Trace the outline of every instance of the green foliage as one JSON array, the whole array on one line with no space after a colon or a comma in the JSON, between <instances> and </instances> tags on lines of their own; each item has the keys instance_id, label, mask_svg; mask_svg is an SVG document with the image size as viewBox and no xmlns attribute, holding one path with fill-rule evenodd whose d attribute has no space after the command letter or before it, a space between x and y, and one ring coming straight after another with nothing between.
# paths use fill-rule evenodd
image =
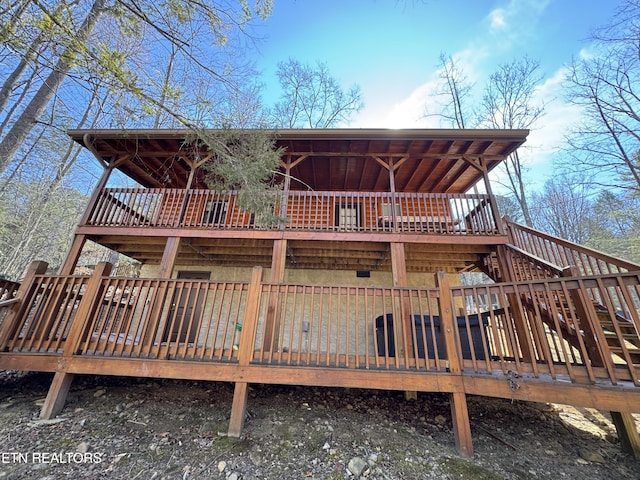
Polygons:
<instances>
[{"instance_id":1,"label":"green foliage","mask_svg":"<svg viewBox=\"0 0 640 480\"><path fill-rule=\"evenodd\" d=\"M282 185L277 178L282 150L275 148L274 133L266 130L207 130L198 132L197 142L202 142L214 157L204 165L207 185L212 189L221 191L238 190L238 202L241 207L253 213L256 226L268 226L280 220L276 208Z\"/></svg>"},{"instance_id":2,"label":"green foliage","mask_svg":"<svg viewBox=\"0 0 640 480\"><path fill-rule=\"evenodd\" d=\"M594 203L592 216L586 220L589 226L590 235L585 244L590 247L633 262L640 263L640 200L637 196L617 194L604 190L598 197Z\"/></svg>"}]
</instances>

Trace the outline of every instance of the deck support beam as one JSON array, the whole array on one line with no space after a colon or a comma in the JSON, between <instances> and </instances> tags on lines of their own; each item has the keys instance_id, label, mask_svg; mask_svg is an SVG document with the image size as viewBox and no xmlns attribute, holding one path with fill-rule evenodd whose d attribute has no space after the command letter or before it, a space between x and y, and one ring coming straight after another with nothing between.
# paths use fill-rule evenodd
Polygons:
<instances>
[{"instance_id":1,"label":"deck support beam","mask_svg":"<svg viewBox=\"0 0 640 480\"><path fill-rule=\"evenodd\" d=\"M170 278L175 264L181 241L181 237L168 237L167 240L160 265L159 271L157 275L160 278Z\"/></svg>"},{"instance_id":2,"label":"deck support beam","mask_svg":"<svg viewBox=\"0 0 640 480\"><path fill-rule=\"evenodd\" d=\"M258 266L253 269L247 296L247 303L245 319L240 336L238 352L238 365L245 367L250 366L254 351L261 299L262 287L262 268ZM228 436L238 438L241 434L246 416L246 409L248 394L248 382L236 382L230 420L229 425Z\"/></svg>"},{"instance_id":3,"label":"deck support beam","mask_svg":"<svg viewBox=\"0 0 640 480\"><path fill-rule=\"evenodd\" d=\"M618 435L618 437L621 443L622 450L634 456L635 460L640 460L640 435L638 432L633 416L627 412L619 412L611 411L610 413Z\"/></svg>"},{"instance_id":4,"label":"deck support beam","mask_svg":"<svg viewBox=\"0 0 640 480\"><path fill-rule=\"evenodd\" d=\"M236 382L235 387L228 432L229 437L239 438L242 432L246 415L246 408L248 396L248 383L244 382Z\"/></svg>"},{"instance_id":5,"label":"deck support beam","mask_svg":"<svg viewBox=\"0 0 640 480\"><path fill-rule=\"evenodd\" d=\"M396 326L394 323L395 333L395 337L398 342L396 351L401 355L405 355L405 351L411 352L412 338L412 320L409 301L403 297L400 301L400 321ZM393 287L407 287L408 285L405 248L404 243L391 242L390 246L392 275ZM417 391L405 391L405 400L417 400Z\"/></svg>"},{"instance_id":6,"label":"deck support beam","mask_svg":"<svg viewBox=\"0 0 640 480\"><path fill-rule=\"evenodd\" d=\"M276 312L279 301L279 296L277 291L272 291L269 296L265 321L263 344L263 350L266 352L274 352L278 350L278 346L279 340L278 336L279 330L276 320ZM284 281L287 249L287 239L275 239L273 245L272 262L270 274L270 282L273 284L279 284Z\"/></svg>"},{"instance_id":7,"label":"deck support beam","mask_svg":"<svg viewBox=\"0 0 640 480\"><path fill-rule=\"evenodd\" d=\"M452 423L455 439L455 444L456 448L461 455L467 457L473 457L473 444L472 440L466 395L464 392L455 392L450 394L450 400Z\"/></svg>"},{"instance_id":8,"label":"deck support beam","mask_svg":"<svg viewBox=\"0 0 640 480\"><path fill-rule=\"evenodd\" d=\"M70 373L60 371L55 373L53 380L49 388L46 399L41 411L40 416L41 419L51 419L55 417L60 413L64 406L74 375Z\"/></svg>"},{"instance_id":9,"label":"deck support beam","mask_svg":"<svg viewBox=\"0 0 640 480\"><path fill-rule=\"evenodd\" d=\"M436 285L439 290L440 327L445 351L445 355L449 363L449 372L458 379L462 379L462 367L456 346L455 331L457 324L453 308L453 299L447 276L444 272L438 272L436 276ZM473 447L466 396L463 381L458 384L450 395L451 414L456 447L460 454L467 457L473 457Z\"/></svg>"},{"instance_id":10,"label":"deck support beam","mask_svg":"<svg viewBox=\"0 0 640 480\"><path fill-rule=\"evenodd\" d=\"M84 246L86 242L86 235L82 234L75 234L72 243L67 253L65 262L64 262L59 271L59 275L73 275L76 266L82 252Z\"/></svg>"}]
</instances>

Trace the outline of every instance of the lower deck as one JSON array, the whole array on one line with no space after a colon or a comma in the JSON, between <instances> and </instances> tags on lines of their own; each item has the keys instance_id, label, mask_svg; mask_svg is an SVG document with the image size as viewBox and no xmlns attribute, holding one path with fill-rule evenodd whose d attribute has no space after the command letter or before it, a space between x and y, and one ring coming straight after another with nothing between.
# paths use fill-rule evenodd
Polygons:
<instances>
[{"instance_id":1,"label":"lower deck","mask_svg":"<svg viewBox=\"0 0 640 480\"><path fill-rule=\"evenodd\" d=\"M470 286L449 286L445 274L437 274L435 288L278 284L264 282L262 268L255 267L250 281L244 282L110 277L110 264L100 264L92 277L43 275L43 265L34 264L15 298L5 303L6 315L0 324L0 369L56 372L43 415L53 416L62 408L73 374L117 375L235 382L236 390L229 433L239 436L244 419L249 383L307 385L450 393L456 439L463 454L472 452L465 396L469 394L591 407L629 414L640 411L640 339L636 306L640 299L640 272Z\"/></svg>"}]
</instances>

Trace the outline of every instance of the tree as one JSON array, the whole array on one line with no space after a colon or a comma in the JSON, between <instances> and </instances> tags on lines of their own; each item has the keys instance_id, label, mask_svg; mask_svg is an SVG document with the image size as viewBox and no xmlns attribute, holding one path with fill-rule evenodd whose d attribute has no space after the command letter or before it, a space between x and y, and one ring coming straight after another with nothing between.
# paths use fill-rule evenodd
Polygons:
<instances>
[{"instance_id":1,"label":"tree","mask_svg":"<svg viewBox=\"0 0 640 480\"><path fill-rule=\"evenodd\" d=\"M274 209L277 199L276 193L282 189L277 177L282 150L275 148L275 138L269 130L250 131L234 130L224 130L216 132L206 131L197 136L207 145L209 151L215 152L215 158L203 166L207 172L205 181L209 187L215 190L238 190L238 204L253 213L255 224L259 226L266 226L278 220Z\"/></svg>"},{"instance_id":2,"label":"tree","mask_svg":"<svg viewBox=\"0 0 640 480\"><path fill-rule=\"evenodd\" d=\"M513 196L496 195L496 200L498 207L499 212L501 216L508 217L511 221L520 223L522 220L522 212L520 208L518 203Z\"/></svg>"},{"instance_id":3,"label":"tree","mask_svg":"<svg viewBox=\"0 0 640 480\"><path fill-rule=\"evenodd\" d=\"M640 143L640 0L626 0L611 22L595 32L593 36L594 45L590 54L574 61L567 79L569 101L582 107L584 121L568 134L568 149L570 161L579 170L597 172L596 183L606 188L620 188L635 194L640 193L640 163L637 156Z\"/></svg>"},{"instance_id":4,"label":"tree","mask_svg":"<svg viewBox=\"0 0 640 480\"><path fill-rule=\"evenodd\" d=\"M64 254L69 233L73 229L88 181L77 177L96 166L93 162L79 167L78 147L62 132L70 126L84 128L137 126L162 127L187 126L197 135L207 127L245 125L245 118L258 118L259 104L247 99L255 96L254 86L244 87L246 77L253 74L236 48L251 18L267 16L271 7L271 0L219 0L175 2L132 2L128 0L85 0L42 2L38 0L17 0L0 10L1 65L0 70L0 122L0 173L4 173L0 193L5 213L0 222L0 259L3 271L18 276L27 261L44 254L53 266ZM65 225L58 235L57 225ZM243 116L234 115L241 107Z\"/></svg>"},{"instance_id":5,"label":"tree","mask_svg":"<svg viewBox=\"0 0 640 480\"><path fill-rule=\"evenodd\" d=\"M602 191L595 200L593 207L593 215L587 219L590 230L590 238L584 243L592 248L609 253L613 255L640 263L640 198L621 194L617 194L610 191Z\"/></svg>"},{"instance_id":6,"label":"tree","mask_svg":"<svg viewBox=\"0 0 640 480\"><path fill-rule=\"evenodd\" d=\"M445 98L445 103L438 115L452 127L461 129L470 128L473 120L473 113L467 102L474 85L470 83L462 67L453 56L440 53L439 76L443 83L441 90L437 92L437 95ZM425 112L425 116L430 116L430 112Z\"/></svg>"},{"instance_id":7,"label":"tree","mask_svg":"<svg viewBox=\"0 0 640 480\"><path fill-rule=\"evenodd\" d=\"M277 75L282 91L281 97L274 107L271 115L273 124L279 128L327 128L334 127L349 120L351 116L361 110L364 106L359 86L355 85L345 91L330 73L326 64L318 63L314 66L302 64L298 61L291 58L287 61L278 63Z\"/></svg>"},{"instance_id":8,"label":"tree","mask_svg":"<svg viewBox=\"0 0 640 480\"><path fill-rule=\"evenodd\" d=\"M141 103L161 108L166 108L157 97L149 92L149 78L140 75L138 70L127 64L127 58L120 52L109 49L107 43L101 42L91 46L87 41L101 16L110 15L117 19L119 36L139 33L143 27L157 36L164 44L173 46L190 61L193 67L203 70L224 83L232 83L223 72L214 70L200 59L200 51L186 40L185 34L197 21L208 26L208 35L201 35L201 41L211 41L211 45L224 45L233 26L242 29L253 16L248 0L239 0L238 5L231 1L202 2L191 0L184 2L131 2L127 0L117 0L112 4L104 0L96 0L89 6L82 3L78 9L63 9L62 14L38 0L32 0L29 4L34 7L36 13L16 8L7 10L6 16L16 25L15 16L20 15L20 20L35 18L35 23L25 23L27 28L40 31L52 29L61 36L56 48L48 50L49 73L33 93L0 142L0 173L4 172L24 142L51 100L70 73L79 66L93 64L101 67L101 81L127 92L138 98ZM198 130L186 111L169 110L170 114L186 126ZM268 0L256 0L255 9L257 14L264 17L270 13L272 3ZM5 37L23 52L25 35L21 33L13 35L5 29ZM77 28L73 28L75 16L82 20ZM28 53L22 53L22 59L29 59Z\"/></svg>"},{"instance_id":9,"label":"tree","mask_svg":"<svg viewBox=\"0 0 640 480\"><path fill-rule=\"evenodd\" d=\"M532 196L532 203L531 214L534 221L535 227L556 236L576 243L583 244L590 238L591 233L589 219L592 218L593 202L590 195L591 190L583 179L575 176L561 175L545 182L542 192L534 192Z\"/></svg>"},{"instance_id":10,"label":"tree","mask_svg":"<svg viewBox=\"0 0 640 480\"><path fill-rule=\"evenodd\" d=\"M539 63L526 57L521 60L515 60L510 63L501 65L498 70L489 77L480 107L480 124L491 128L506 129L529 129L544 113L544 106L536 104L534 97L535 90L542 77L539 71ZM516 199L521 208L525 223L529 226L533 225L527 197L524 160L521 156L521 150L517 150L506 159L503 164L507 179L506 187Z\"/></svg>"}]
</instances>

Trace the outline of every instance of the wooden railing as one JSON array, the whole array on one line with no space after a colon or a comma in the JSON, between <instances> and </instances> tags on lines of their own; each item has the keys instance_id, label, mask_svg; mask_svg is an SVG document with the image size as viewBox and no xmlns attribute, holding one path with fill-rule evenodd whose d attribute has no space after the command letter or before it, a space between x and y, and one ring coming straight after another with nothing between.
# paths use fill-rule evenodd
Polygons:
<instances>
[{"instance_id":1,"label":"wooden railing","mask_svg":"<svg viewBox=\"0 0 640 480\"><path fill-rule=\"evenodd\" d=\"M6 339L5 344L0 346L5 350L11 351L49 353L62 353L65 341L79 304L88 283L89 277L79 276L54 276L36 275L32 285L24 285L26 294L20 301L19 306L14 309L14 317L9 316L0 338Z\"/></svg>"},{"instance_id":2,"label":"wooden railing","mask_svg":"<svg viewBox=\"0 0 640 480\"><path fill-rule=\"evenodd\" d=\"M15 297L17 291L20 286L20 283L11 281L6 279L0 279L0 328L2 328L2 324L5 318L17 300Z\"/></svg>"},{"instance_id":3,"label":"wooden railing","mask_svg":"<svg viewBox=\"0 0 640 480\"><path fill-rule=\"evenodd\" d=\"M12 281L5 279L0 279L0 302L4 301L9 300L14 297L15 293L18 289L21 283Z\"/></svg>"},{"instance_id":4,"label":"wooden railing","mask_svg":"<svg viewBox=\"0 0 640 480\"><path fill-rule=\"evenodd\" d=\"M234 363L261 365L438 372L444 373L457 364L463 373L490 374L495 371L570 380L580 383L632 381L640 387L640 276L638 272L585 277L556 278L524 282L430 289L272 284L262 282L260 268L252 282L219 282L184 280L132 279L95 275L91 277L35 275L9 322L0 328L0 352L108 358L147 359ZM462 312L455 316L445 312Z\"/></svg>"},{"instance_id":5,"label":"wooden railing","mask_svg":"<svg viewBox=\"0 0 640 480\"><path fill-rule=\"evenodd\" d=\"M488 195L474 194L435 194L374 192L293 191L275 199L273 217L280 220L259 227L272 229L362 232L388 232L442 234L467 234L494 235L499 233L498 220L491 206ZM206 190L146 189L107 188L102 191L95 204L91 208L85 224L90 226L125 227L245 229L255 227L254 216L238 205L236 192L218 192Z\"/></svg>"},{"instance_id":6,"label":"wooden railing","mask_svg":"<svg viewBox=\"0 0 640 480\"><path fill-rule=\"evenodd\" d=\"M563 269L563 268L575 266L582 275L597 275L640 270L640 265L629 262L547 234L539 231L510 221L505 221L510 243L527 252Z\"/></svg>"},{"instance_id":7,"label":"wooden railing","mask_svg":"<svg viewBox=\"0 0 640 480\"><path fill-rule=\"evenodd\" d=\"M428 323L426 328L415 319L438 317L438 289L410 289L336 286L284 285L264 284L262 292L262 310L270 314L263 317L257 332L253 361L264 364L376 369L446 370L446 364L442 344L438 345L427 339L435 338L438 324Z\"/></svg>"},{"instance_id":8,"label":"wooden railing","mask_svg":"<svg viewBox=\"0 0 640 480\"><path fill-rule=\"evenodd\" d=\"M489 370L497 366L504 372L531 373L535 375L548 374L555 378L562 375L574 382L593 382L605 378L615 385L620 379L631 380L640 387L640 321L638 306L640 302L640 274L636 272L601 276L556 278L536 281L452 288L454 298L464 298L463 303L472 308L482 304L488 321L486 333L488 345L492 358L498 362L473 364L474 371Z\"/></svg>"}]
</instances>

